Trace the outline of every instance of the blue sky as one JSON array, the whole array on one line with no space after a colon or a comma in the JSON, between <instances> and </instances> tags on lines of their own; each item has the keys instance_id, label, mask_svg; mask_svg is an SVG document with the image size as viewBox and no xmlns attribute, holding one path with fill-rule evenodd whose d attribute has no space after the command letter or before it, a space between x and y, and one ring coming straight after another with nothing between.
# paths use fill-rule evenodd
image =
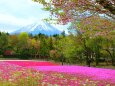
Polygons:
<instances>
[{"instance_id":1,"label":"blue sky","mask_svg":"<svg viewBox=\"0 0 115 86\"><path fill-rule=\"evenodd\" d=\"M0 25L1 23L4 24L8 24L16 26L23 26L37 22L39 22L43 19L48 17L49 15L50 17L50 13L46 11L44 11L40 8L42 8L42 5L38 3L34 2L31 0L0 0ZM7 29L4 31L9 31L9 32L15 29ZM57 25L57 27L61 28L60 29L64 27L62 26ZM1 27L0 30L2 30Z\"/></svg>"}]
</instances>

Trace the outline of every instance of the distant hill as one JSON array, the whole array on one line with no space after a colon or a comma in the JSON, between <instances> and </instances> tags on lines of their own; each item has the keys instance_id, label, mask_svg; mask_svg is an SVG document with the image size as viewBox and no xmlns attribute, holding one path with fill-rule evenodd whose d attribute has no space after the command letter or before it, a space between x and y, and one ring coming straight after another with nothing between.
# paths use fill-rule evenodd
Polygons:
<instances>
[{"instance_id":1,"label":"distant hill","mask_svg":"<svg viewBox=\"0 0 115 86\"><path fill-rule=\"evenodd\" d=\"M22 32L26 32L30 34L35 35L41 33L49 36L52 35L56 34L60 34L63 32L57 28L56 28L50 24L46 22L43 22L39 24L37 23L36 23L29 25L23 27L13 32L10 33L13 34L18 34Z\"/></svg>"}]
</instances>

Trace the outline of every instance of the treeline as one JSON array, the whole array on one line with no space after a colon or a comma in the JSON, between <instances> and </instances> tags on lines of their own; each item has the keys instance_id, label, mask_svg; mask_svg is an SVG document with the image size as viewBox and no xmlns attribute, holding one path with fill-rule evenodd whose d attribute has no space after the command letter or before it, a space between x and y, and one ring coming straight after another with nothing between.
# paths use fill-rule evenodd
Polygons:
<instances>
[{"instance_id":1,"label":"treeline","mask_svg":"<svg viewBox=\"0 0 115 86\"><path fill-rule=\"evenodd\" d=\"M32 59L43 58L48 59L49 55L50 57L50 52L51 50L55 50L54 45L57 40L63 37L65 37L65 32L61 32L63 33L59 35L57 34L56 34L52 36L48 36L44 34L41 34L41 33L37 35L27 34L29 33L24 32L20 34L11 35L7 33L3 32L0 32L0 53L1 57L8 57L11 58L9 57L13 58L12 57L23 59L30 59L34 58Z\"/></svg>"},{"instance_id":2,"label":"treeline","mask_svg":"<svg viewBox=\"0 0 115 86\"><path fill-rule=\"evenodd\" d=\"M93 62L96 66L99 65L100 62L104 62L107 64L115 65L115 41L113 35L114 37L114 32L107 36L86 37L85 36L84 38L82 34L73 35L71 34L66 36L64 32L63 33L59 35L47 36L43 34L39 34L34 36L25 32L22 33L18 35L10 35L6 33L2 32L0 32L0 53L1 57L13 56L22 59L37 59L42 58L50 60L61 61L63 65L63 62L75 64L77 63L83 64L85 63L90 66L90 63Z\"/></svg>"}]
</instances>

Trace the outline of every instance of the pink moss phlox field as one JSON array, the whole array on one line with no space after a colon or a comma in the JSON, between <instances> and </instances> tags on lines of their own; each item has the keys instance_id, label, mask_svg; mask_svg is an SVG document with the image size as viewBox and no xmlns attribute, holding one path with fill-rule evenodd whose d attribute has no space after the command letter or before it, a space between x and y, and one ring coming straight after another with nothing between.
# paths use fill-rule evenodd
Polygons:
<instances>
[{"instance_id":1,"label":"pink moss phlox field","mask_svg":"<svg viewBox=\"0 0 115 86\"><path fill-rule=\"evenodd\" d=\"M39 86L37 85L41 83L43 74L38 71L34 69L24 67L13 64L12 64L5 62L0 62L0 86Z\"/></svg>"},{"instance_id":2,"label":"pink moss phlox field","mask_svg":"<svg viewBox=\"0 0 115 86\"><path fill-rule=\"evenodd\" d=\"M90 79L94 80L105 81L113 83L115 83L115 70L109 69L95 68L91 67L77 66L41 66L43 67L38 66L34 67L36 66L32 67L34 68L41 71L52 71L65 73L70 74L75 74L73 75L81 74L79 75L90 77Z\"/></svg>"},{"instance_id":3,"label":"pink moss phlox field","mask_svg":"<svg viewBox=\"0 0 115 86\"><path fill-rule=\"evenodd\" d=\"M60 65L53 62L49 62L45 61L47 62L39 61L41 62L35 61L4 61L2 62L1 60L0 65L0 76L1 76L7 80L7 79L11 78L11 73L15 73L13 72L18 71L25 70L24 73L24 75L28 75L26 70L27 70L28 69L33 69L33 71L38 71L42 74L39 75L43 74L43 77L40 84L42 84L39 86L115 86L115 70L109 69L95 68L91 67L79 66L60 66ZM35 76L33 77L38 77L36 76ZM108 85L109 84L111 85Z\"/></svg>"},{"instance_id":4,"label":"pink moss phlox field","mask_svg":"<svg viewBox=\"0 0 115 86\"><path fill-rule=\"evenodd\" d=\"M49 83L53 85L56 85L54 84L61 86L83 86L83 81L85 84L85 82L87 78L83 77L81 79L81 75L80 77L78 76L74 76L70 75L57 72L44 72L45 78L44 76L43 82ZM94 84L94 83L93 82L93 84Z\"/></svg>"},{"instance_id":5,"label":"pink moss phlox field","mask_svg":"<svg viewBox=\"0 0 115 86\"><path fill-rule=\"evenodd\" d=\"M12 64L11 64L4 62L0 62L0 76L1 76L5 79L8 79L9 78L11 73L15 71L25 70L24 69L24 68L20 66ZM1 75L1 74L2 74L3 75Z\"/></svg>"},{"instance_id":6,"label":"pink moss phlox field","mask_svg":"<svg viewBox=\"0 0 115 86\"><path fill-rule=\"evenodd\" d=\"M25 67L30 66L57 66L60 65L53 62L42 61L36 62L38 61L5 61L3 62L8 62L8 63L17 65Z\"/></svg>"}]
</instances>

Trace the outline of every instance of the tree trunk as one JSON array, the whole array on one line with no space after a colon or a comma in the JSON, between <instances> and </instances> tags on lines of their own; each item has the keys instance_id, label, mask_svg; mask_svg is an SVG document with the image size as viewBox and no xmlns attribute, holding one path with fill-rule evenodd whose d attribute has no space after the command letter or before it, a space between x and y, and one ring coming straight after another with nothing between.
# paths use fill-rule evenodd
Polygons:
<instances>
[{"instance_id":1,"label":"tree trunk","mask_svg":"<svg viewBox=\"0 0 115 86\"><path fill-rule=\"evenodd\" d=\"M105 49L109 54L111 58L112 63L113 67L115 65L115 61L114 57L108 49ZM114 50L114 49L113 48L113 50ZM114 51L113 52L114 54Z\"/></svg>"},{"instance_id":2,"label":"tree trunk","mask_svg":"<svg viewBox=\"0 0 115 86\"><path fill-rule=\"evenodd\" d=\"M96 66L100 65L99 64L100 53L98 49L95 53L96 54L95 58L96 56Z\"/></svg>"},{"instance_id":3,"label":"tree trunk","mask_svg":"<svg viewBox=\"0 0 115 86\"><path fill-rule=\"evenodd\" d=\"M96 57L96 66L100 65L99 64L99 54L97 54Z\"/></svg>"}]
</instances>

